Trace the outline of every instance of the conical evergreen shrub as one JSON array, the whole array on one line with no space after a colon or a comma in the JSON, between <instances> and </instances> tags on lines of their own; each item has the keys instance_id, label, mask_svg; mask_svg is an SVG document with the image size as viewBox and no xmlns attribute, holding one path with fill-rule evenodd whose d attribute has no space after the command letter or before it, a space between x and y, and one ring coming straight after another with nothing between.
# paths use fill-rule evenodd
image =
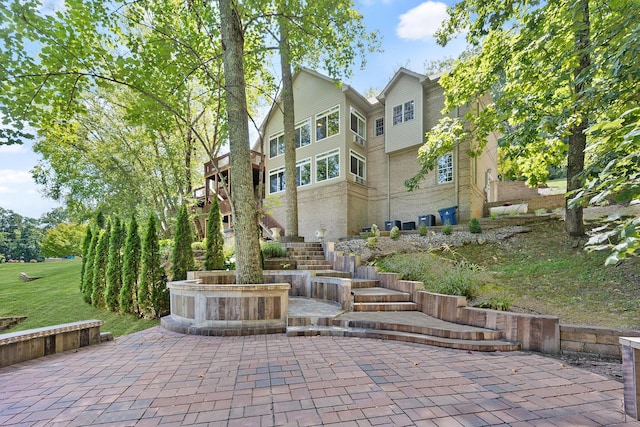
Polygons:
<instances>
[{"instance_id":1,"label":"conical evergreen shrub","mask_svg":"<svg viewBox=\"0 0 640 427\"><path fill-rule=\"evenodd\" d=\"M140 271L141 249L141 243L138 231L138 226L134 215L131 220L128 226L123 256L122 277L122 285L119 297L119 304L121 312L126 313L133 313L137 312L137 302L138 280Z\"/></svg>"},{"instance_id":2,"label":"conical evergreen shrub","mask_svg":"<svg viewBox=\"0 0 640 427\"><path fill-rule=\"evenodd\" d=\"M107 220L106 229L100 235L96 249L96 253L93 268L93 287L91 295L91 302L94 307L101 308L105 308L104 294L106 283L106 274L109 250L109 243L111 231L111 224L109 220Z\"/></svg>"},{"instance_id":3,"label":"conical evergreen shrub","mask_svg":"<svg viewBox=\"0 0 640 427\"><path fill-rule=\"evenodd\" d=\"M114 217L112 224L109 242L109 248L108 261L106 275L106 285L104 298L106 306L110 311L119 311L119 297L122 284L122 249L124 244L125 234L125 230L121 222L118 217Z\"/></svg>"},{"instance_id":4,"label":"conical evergreen shrub","mask_svg":"<svg viewBox=\"0 0 640 427\"><path fill-rule=\"evenodd\" d=\"M82 248L82 260L80 278L80 290L83 289L85 270L90 247L91 247L92 235L92 230L90 224L86 229L85 237L83 241Z\"/></svg>"},{"instance_id":5,"label":"conical evergreen shrub","mask_svg":"<svg viewBox=\"0 0 640 427\"><path fill-rule=\"evenodd\" d=\"M208 214L206 230L206 252L204 266L206 270L221 270L225 269L224 244L224 236L221 229L221 217L219 203L216 195L214 197Z\"/></svg>"},{"instance_id":6,"label":"conical evergreen shrub","mask_svg":"<svg viewBox=\"0 0 640 427\"><path fill-rule=\"evenodd\" d=\"M159 245L157 233L157 218L152 214L149 218L142 248L141 273L139 284L138 300L139 310L140 314L144 317L149 318L159 317L161 313L168 305L168 291L166 287L166 277L162 264L161 266Z\"/></svg>"},{"instance_id":7,"label":"conical evergreen shrub","mask_svg":"<svg viewBox=\"0 0 640 427\"><path fill-rule=\"evenodd\" d=\"M102 231L96 227L92 233L92 237L87 254L86 261L82 283L82 292L83 298L88 304L92 303L93 282L94 272L94 266L99 238Z\"/></svg>"},{"instance_id":8,"label":"conical evergreen shrub","mask_svg":"<svg viewBox=\"0 0 640 427\"><path fill-rule=\"evenodd\" d=\"M175 237L175 243L173 248L172 267L173 281L186 280L188 271L194 270L195 266L193 252L191 245L193 241L193 233L186 205L182 204L180 207L177 218Z\"/></svg>"}]
</instances>

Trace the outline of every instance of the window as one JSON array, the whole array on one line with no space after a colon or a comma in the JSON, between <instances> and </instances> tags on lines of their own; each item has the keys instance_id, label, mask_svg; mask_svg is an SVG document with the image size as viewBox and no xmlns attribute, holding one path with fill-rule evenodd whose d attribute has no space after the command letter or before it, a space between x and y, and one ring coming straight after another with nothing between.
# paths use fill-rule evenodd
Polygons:
<instances>
[{"instance_id":1,"label":"window","mask_svg":"<svg viewBox=\"0 0 640 427\"><path fill-rule=\"evenodd\" d=\"M334 150L329 152L321 154L316 157L316 181L319 182L330 179L335 178L340 176L339 150Z\"/></svg>"},{"instance_id":2,"label":"window","mask_svg":"<svg viewBox=\"0 0 640 427\"><path fill-rule=\"evenodd\" d=\"M269 157L272 158L284 154L284 134L282 133L271 137L269 141L269 153L270 153Z\"/></svg>"},{"instance_id":3,"label":"window","mask_svg":"<svg viewBox=\"0 0 640 427\"><path fill-rule=\"evenodd\" d=\"M451 152L442 156L438 159L437 172L437 176L438 184L453 182L453 157Z\"/></svg>"},{"instance_id":4,"label":"window","mask_svg":"<svg viewBox=\"0 0 640 427\"><path fill-rule=\"evenodd\" d=\"M311 121L312 120L308 119L300 123L296 126L295 133L295 143L296 149L311 144Z\"/></svg>"},{"instance_id":5,"label":"window","mask_svg":"<svg viewBox=\"0 0 640 427\"><path fill-rule=\"evenodd\" d=\"M360 145L364 145L366 138L366 120L356 111L352 109L351 112L350 123L350 127L352 131L356 134L355 141L359 143Z\"/></svg>"},{"instance_id":6,"label":"window","mask_svg":"<svg viewBox=\"0 0 640 427\"><path fill-rule=\"evenodd\" d=\"M286 185L285 184L285 172L284 167L269 171L269 181L270 185L269 189L269 193L276 193L285 190Z\"/></svg>"},{"instance_id":7,"label":"window","mask_svg":"<svg viewBox=\"0 0 640 427\"><path fill-rule=\"evenodd\" d=\"M384 134L384 118L377 118L375 122L375 134L376 136L380 136Z\"/></svg>"},{"instance_id":8,"label":"window","mask_svg":"<svg viewBox=\"0 0 640 427\"><path fill-rule=\"evenodd\" d=\"M403 104L399 105L393 107L393 124L394 126L414 119L415 115L415 108L414 99Z\"/></svg>"},{"instance_id":9,"label":"window","mask_svg":"<svg viewBox=\"0 0 640 427\"><path fill-rule=\"evenodd\" d=\"M310 184L311 182L311 159L307 159L297 162L296 167L296 182L298 187Z\"/></svg>"},{"instance_id":10,"label":"window","mask_svg":"<svg viewBox=\"0 0 640 427\"><path fill-rule=\"evenodd\" d=\"M402 114L402 105L398 105L398 106L393 107L393 125L401 124L402 122L403 115Z\"/></svg>"},{"instance_id":11,"label":"window","mask_svg":"<svg viewBox=\"0 0 640 427\"><path fill-rule=\"evenodd\" d=\"M414 100L404 103L404 122L409 121L414 119Z\"/></svg>"},{"instance_id":12,"label":"window","mask_svg":"<svg viewBox=\"0 0 640 427\"><path fill-rule=\"evenodd\" d=\"M336 106L320 114L316 115L316 142L321 140L337 134L340 132L340 110L339 106Z\"/></svg>"},{"instance_id":13,"label":"window","mask_svg":"<svg viewBox=\"0 0 640 427\"><path fill-rule=\"evenodd\" d=\"M356 182L363 183L366 177L366 159L362 156L354 151L350 150L350 171L356 178Z\"/></svg>"}]
</instances>

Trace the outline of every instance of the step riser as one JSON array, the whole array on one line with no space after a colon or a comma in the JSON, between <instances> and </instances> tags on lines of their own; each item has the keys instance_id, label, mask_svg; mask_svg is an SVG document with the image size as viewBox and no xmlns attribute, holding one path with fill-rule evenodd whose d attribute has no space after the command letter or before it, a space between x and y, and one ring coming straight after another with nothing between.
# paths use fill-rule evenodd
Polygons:
<instances>
[{"instance_id":1,"label":"step riser","mask_svg":"<svg viewBox=\"0 0 640 427\"><path fill-rule=\"evenodd\" d=\"M331 269L331 265L327 264L328 265L300 265L300 263L297 267L298 270L312 270L310 271L319 270L329 270ZM337 276L331 275L328 276L335 277Z\"/></svg>"},{"instance_id":2,"label":"step riser","mask_svg":"<svg viewBox=\"0 0 640 427\"><path fill-rule=\"evenodd\" d=\"M337 327L348 328L348 327L375 330L382 330L386 331L410 333L444 338L464 340L499 340L503 339L503 334L499 331L471 332L467 331L456 331L412 325L392 324L388 323L334 319L332 324Z\"/></svg>"},{"instance_id":3,"label":"step riser","mask_svg":"<svg viewBox=\"0 0 640 427\"><path fill-rule=\"evenodd\" d=\"M364 281L359 280L357 281L352 281L351 286L352 289L360 289L365 288L380 287L380 284L378 280Z\"/></svg>"},{"instance_id":4,"label":"step riser","mask_svg":"<svg viewBox=\"0 0 640 427\"><path fill-rule=\"evenodd\" d=\"M405 302L411 302L411 297L406 294L400 294L396 295L354 295L354 303L382 303Z\"/></svg>"},{"instance_id":5,"label":"step riser","mask_svg":"<svg viewBox=\"0 0 640 427\"><path fill-rule=\"evenodd\" d=\"M330 267L325 270L332 270L332 271L326 272L322 271L315 274L316 277L329 277L340 278L344 278L348 279L352 277L350 272L339 272L335 271L334 272L331 267Z\"/></svg>"},{"instance_id":6,"label":"step riser","mask_svg":"<svg viewBox=\"0 0 640 427\"><path fill-rule=\"evenodd\" d=\"M354 303L353 307L353 311L358 312L367 312L390 311L417 311L417 304L413 303Z\"/></svg>"}]
</instances>

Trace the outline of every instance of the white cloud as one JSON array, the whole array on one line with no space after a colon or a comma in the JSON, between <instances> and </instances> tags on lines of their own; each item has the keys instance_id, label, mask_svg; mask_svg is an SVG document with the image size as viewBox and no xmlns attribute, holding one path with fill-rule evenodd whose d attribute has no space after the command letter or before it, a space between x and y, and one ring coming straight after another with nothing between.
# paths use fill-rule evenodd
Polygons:
<instances>
[{"instance_id":1,"label":"white cloud","mask_svg":"<svg viewBox=\"0 0 640 427\"><path fill-rule=\"evenodd\" d=\"M10 145L0 145L0 154L10 154L25 153L29 151L26 146L19 144L14 144Z\"/></svg>"},{"instance_id":2,"label":"white cloud","mask_svg":"<svg viewBox=\"0 0 640 427\"><path fill-rule=\"evenodd\" d=\"M403 14L399 18L400 21L396 29L397 34L401 39L418 40L426 40L432 37L441 24L448 16L446 9L446 4L441 2L427 1Z\"/></svg>"},{"instance_id":3,"label":"white cloud","mask_svg":"<svg viewBox=\"0 0 640 427\"><path fill-rule=\"evenodd\" d=\"M0 169L0 183L4 187L14 185L28 184L32 183L32 177L30 172L22 170L4 169Z\"/></svg>"}]
</instances>

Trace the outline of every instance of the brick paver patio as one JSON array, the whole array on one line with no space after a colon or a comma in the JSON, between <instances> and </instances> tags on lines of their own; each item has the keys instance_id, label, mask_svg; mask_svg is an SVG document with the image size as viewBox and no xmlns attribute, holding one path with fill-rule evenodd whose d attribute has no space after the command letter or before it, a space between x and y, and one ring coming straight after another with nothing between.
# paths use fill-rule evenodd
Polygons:
<instances>
[{"instance_id":1,"label":"brick paver patio","mask_svg":"<svg viewBox=\"0 0 640 427\"><path fill-rule=\"evenodd\" d=\"M503 353L474 353L387 341L333 337L287 337L283 334L227 338L183 336L158 327L74 352L63 353L0 369L0 425L49 426L107 425L112 426L200 425L219 426L311 426L315 425L366 426L482 426L486 425L535 426L591 426L640 425L624 416L622 409L622 384L577 368L566 366L556 359L521 352Z\"/></svg>"}]
</instances>

